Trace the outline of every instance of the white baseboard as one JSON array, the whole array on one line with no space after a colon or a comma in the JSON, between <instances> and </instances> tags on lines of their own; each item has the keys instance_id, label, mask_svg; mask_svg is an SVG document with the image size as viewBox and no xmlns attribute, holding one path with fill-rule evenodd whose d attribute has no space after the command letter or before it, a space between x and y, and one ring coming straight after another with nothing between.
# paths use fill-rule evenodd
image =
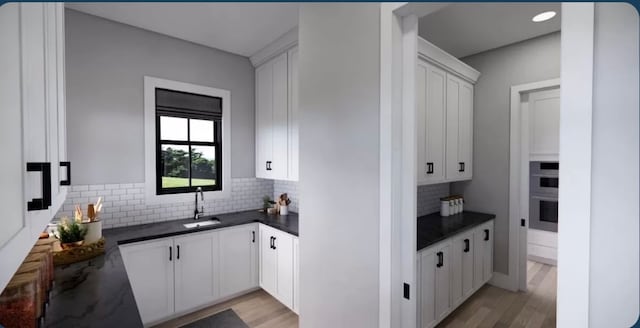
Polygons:
<instances>
[{"instance_id":1,"label":"white baseboard","mask_svg":"<svg viewBox=\"0 0 640 328\"><path fill-rule=\"evenodd\" d=\"M518 291L517 284L517 280L512 278L510 275L508 275L498 272L494 272L492 278L489 282L491 285L508 290L513 292L517 292Z\"/></svg>"}]
</instances>

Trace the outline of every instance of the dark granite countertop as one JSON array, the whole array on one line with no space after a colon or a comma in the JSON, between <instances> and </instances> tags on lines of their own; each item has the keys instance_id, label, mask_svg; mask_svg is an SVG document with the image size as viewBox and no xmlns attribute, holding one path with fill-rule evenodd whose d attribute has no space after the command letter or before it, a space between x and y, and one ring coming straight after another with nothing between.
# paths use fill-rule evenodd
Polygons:
<instances>
[{"instance_id":1,"label":"dark granite countertop","mask_svg":"<svg viewBox=\"0 0 640 328\"><path fill-rule=\"evenodd\" d=\"M186 229L181 224L195 222L191 219L170 221L104 230L102 235L106 238L105 254L90 260L56 268L55 273L55 283L51 293L49 305L46 312L45 327L89 327L93 328L110 327L143 327L118 246L120 244L172 236L194 232L210 230L256 222L262 223L294 235L298 236L298 216L295 212L285 216L267 215L256 210L216 215L222 223L199 228Z\"/></svg>"},{"instance_id":2,"label":"dark granite countertop","mask_svg":"<svg viewBox=\"0 0 640 328\"><path fill-rule=\"evenodd\" d=\"M469 229L495 218L495 215L467 211L458 214L446 217L442 217L439 213L435 213L419 217L417 220L417 250L419 251L429 246Z\"/></svg>"}]
</instances>

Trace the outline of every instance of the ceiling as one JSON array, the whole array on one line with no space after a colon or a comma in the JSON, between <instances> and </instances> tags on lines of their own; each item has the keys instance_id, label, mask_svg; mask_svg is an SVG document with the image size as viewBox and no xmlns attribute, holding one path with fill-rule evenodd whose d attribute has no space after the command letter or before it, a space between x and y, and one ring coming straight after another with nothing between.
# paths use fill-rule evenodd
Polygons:
<instances>
[{"instance_id":1,"label":"ceiling","mask_svg":"<svg viewBox=\"0 0 640 328\"><path fill-rule=\"evenodd\" d=\"M158 3L67 3L65 7L141 28L247 57L252 55L298 25L298 4L293 3Z\"/></svg>"},{"instance_id":2,"label":"ceiling","mask_svg":"<svg viewBox=\"0 0 640 328\"><path fill-rule=\"evenodd\" d=\"M419 35L449 53L459 58L493 49L560 30L560 3L454 3L436 12L421 18L419 22ZM538 23L531 22L532 17L541 12L555 10L558 14L550 20Z\"/></svg>"}]
</instances>

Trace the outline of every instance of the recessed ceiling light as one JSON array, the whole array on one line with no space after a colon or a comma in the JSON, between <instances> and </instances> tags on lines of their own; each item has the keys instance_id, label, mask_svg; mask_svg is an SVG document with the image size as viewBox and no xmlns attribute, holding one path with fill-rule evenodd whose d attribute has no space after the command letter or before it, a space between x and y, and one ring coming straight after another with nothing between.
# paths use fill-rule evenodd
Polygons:
<instances>
[{"instance_id":1,"label":"recessed ceiling light","mask_svg":"<svg viewBox=\"0 0 640 328\"><path fill-rule=\"evenodd\" d=\"M548 20L552 18L556 15L556 12L554 11L548 11L535 15L532 19L533 22L542 22Z\"/></svg>"}]
</instances>

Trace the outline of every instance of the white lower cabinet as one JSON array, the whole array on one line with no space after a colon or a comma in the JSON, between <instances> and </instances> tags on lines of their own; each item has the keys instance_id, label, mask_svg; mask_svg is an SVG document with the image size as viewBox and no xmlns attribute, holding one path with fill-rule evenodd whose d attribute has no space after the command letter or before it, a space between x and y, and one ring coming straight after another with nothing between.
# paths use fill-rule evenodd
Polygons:
<instances>
[{"instance_id":1,"label":"white lower cabinet","mask_svg":"<svg viewBox=\"0 0 640 328\"><path fill-rule=\"evenodd\" d=\"M473 293L474 285L473 286L474 266L474 235L472 230L461 234L452 239L451 275L452 279L451 284L451 302L454 307L459 305Z\"/></svg>"},{"instance_id":2,"label":"white lower cabinet","mask_svg":"<svg viewBox=\"0 0 640 328\"><path fill-rule=\"evenodd\" d=\"M219 255L220 263L219 267L220 277L220 297L226 297L258 286L258 256L257 252L258 248L258 235L257 224L252 224L220 230L219 237L220 250Z\"/></svg>"},{"instance_id":3,"label":"white lower cabinet","mask_svg":"<svg viewBox=\"0 0 640 328\"><path fill-rule=\"evenodd\" d=\"M450 275L451 271L450 258L451 241L445 241L429 248L420 253L420 272L421 320L421 327L433 327L449 313L450 305Z\"/></svg>"},{"instance_id":4,"label":"white lower cabinet","mask_svg":"<svg viewBox=\"0 0 640 328\"><path fill-rule=\"evenodd\" d=\"M293 263L294 272L294 276L293 287L294 291L293 308L292 310L297 314L299 314L299 239L294 237L293 244L293 248L294 252L293 257L294 265Z\"/></svg>"},{"instance_id":5,"label":"white lower cabinet","mask_svg":"<svg viewBox=\"0 0 640 328\"><path fill-rule=\"evenodd\" d=\"M286 306L293 310L294 308L294 270L294 262L298 263L294 258L294 241L297 237L265 225L260 224L260 286Z\"/></svg>"},{"instance_id":6,"label":"white lower cabinet","mask_svg":"<svg viewBox=\"0 0 640 328\"><path fill-rule=\"evenodd\" d=\"M155 322L174 313L174 284L173 239L167 238L152 241L120 246L120 250L132 290L134 294L137 306L143 323Z\"/></svg>"},{"instance_id":7,"label":"white lower cabinet","mask_svg":"<svg viewBox=\"0 0 640 328\"><path fill-rule=\"evenodd\" d=\"M218 240L219 234L217 233L201 233L177 237L173 239L175 250L174 266L175 274L174 286L175 290L175 311L179 313L213 301L219 297L219 278L218 271L220 267L218 264Z\"/></svg>"},{"instance_id":8,"label":"white lower cabinet","mask_svg":"<svg viewBox=\"0 0 640 328\"><path fill-rule=\"evenodd\" d=\"M490 280L493 274L493 221L489 221L474 230L475 251L474 256L474 288L476 289L481 287L482 285Z\"/></svg>"},{"instance_id":9,"label":"white lower cabinet","mask_svg":"<svg viewBox=\"0 0 640 328\"><path fill-rule=\"evenodd\" d=\"M297 252L298 238L282 231L257 223L252 223L238 226L122 245L120 249L125 267L143 323L146 326L207 306L260 286L288 307L297 312L297 303L298 261Z\"/></svg>"},{"instance_id":10,"label":"white lower cabinet","mask_svg":"<svg viewBox=\"0 0 640 328\"><path fill-rule=\"evenodd\" d=\"M418 286L418 322L420 328L430 328L435 326L467 299L484 284L490 280L493 272L493 243L492 239L493 229L493 220L479 226L456 235L418 252L417 260Z\"/></svg>"}]
</instances>

